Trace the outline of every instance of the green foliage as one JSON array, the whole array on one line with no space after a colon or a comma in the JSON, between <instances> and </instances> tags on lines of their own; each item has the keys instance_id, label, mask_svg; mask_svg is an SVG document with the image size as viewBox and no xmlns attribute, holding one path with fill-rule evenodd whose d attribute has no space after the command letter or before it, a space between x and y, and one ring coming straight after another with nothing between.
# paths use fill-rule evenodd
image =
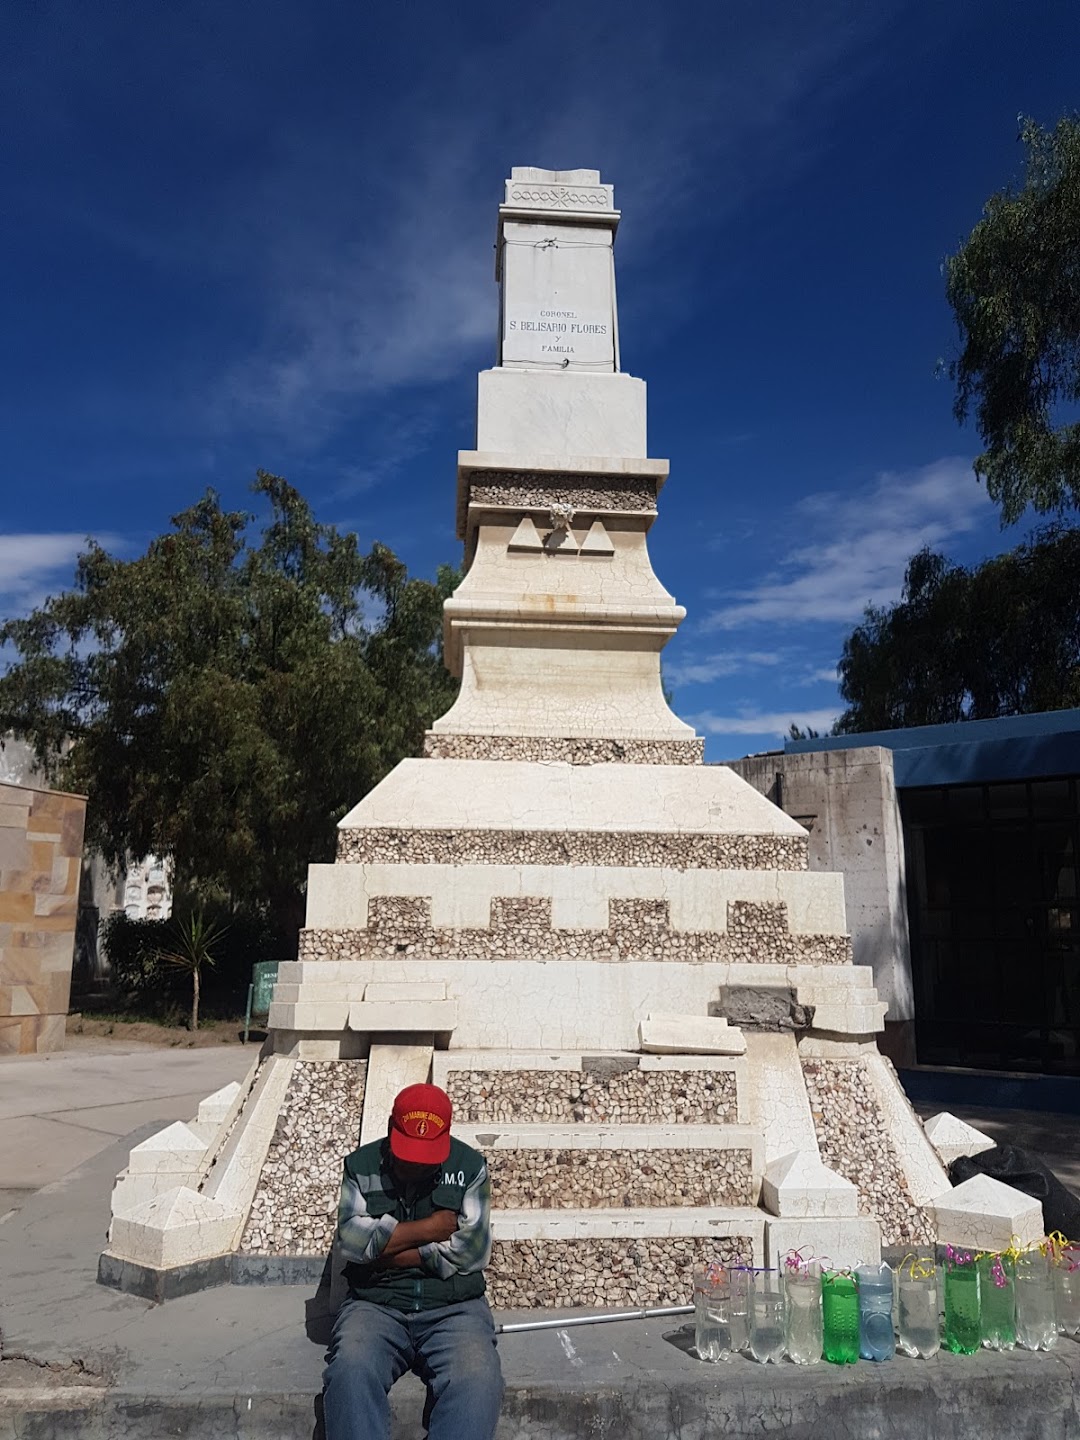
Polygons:
<instances>
[{"instance_id":1,"label":"green foliage","mask_svg":"<svg viewBox=\"0 0 1080 1440\"><path fill-rule=\"evenodd\" d=\"M169 966L162 953L176 948L176 926L183 923L193 907L181 897L171 920L131 920L121 911L109 915L102 924L100 940L109 962L109 983L119 1010L148 1018L178 1018L190 1005L190 980L181 969ZM206 907L221 933L214 945L214 967L201 975L200 1004L202 1011L222 1017L234 1017L243 1013L254 962L287 958L289 951L273 931L271 917L245 910L229 910Z\"/></svg>"},{"instance_id":2,"label":"green foliage","mask_svg":"<svg viewBox=\"0 0 1080 1440\"><path fill-rule=\"evenodd\" d=\"M985 448L974 464L1007 524L1016 521L1029 503L1042 513L1080 505L1080 212L1080 117L1062 119L1052 131L1027 120L1020 133L1027 150L1027 174L1022 188L993 195L967 241L946 262L946 292L960 331L962 351L947 369L956 386L955 414L962 422L972 410Z\"/></svg>"},{"instance_id":3,"label":"green foliage","mask_svg":"<svg viewBox=\"0 0 1080 1440\"><path fill-rule=\"evenodd\" d=\"M177 1008L180 998L180 975L167 975L158 957L167 940L170 922L166 920L132 920L122 911L116 911L103 921L99 938L110 965L110 982L121 1005L147 1015L161 1016Z\"/></svg>"},{"instance_id":4,"label":"green foliage","mask_svg":"<svg viewBox=\"0 0 1080 1440\"><path fill-rule=\"evenodd\" d=\"M212 920L208 920L203 909L199 908L184 916L178 916L172 921L171 947L161 951L156 958L190 978L192 991L190 1030L198 1029L201 976L205 968L213 968L216 963L216 951L219 947L226 927Z\"/></svg>"},{"instance_id":5,"label":"green foliage","mask_svg":"<svg viewBox=\"0 0 1080 1440\"><path fill-rule=\"evenodd\" d=\"M841 734L940 723L1080 706L1080 529L1051 525L1024 544L969 570L925 549L909 562L901 600L891 608L868 608L863 622L846 640L839 668L840 690L849 707L837 724Z\"/></svg>"},{"instance_id":6,"label":"green foliage","mask_svg":"<svg viewBox=\"0 0 1080 1440\"><path fill-rule=\"evenodd\" d=\"M213 491L173 519L171 528L134 561L118 560L92 541L79 560L74 589L48 601L27 618L0 625L0 640L19 656L0 680L0 728L28 738L54 782L89 795L87 838L114 865L152 853L171 857L176 887L184 893L270 915L277 934L294 939L302 919L307 865L333 859L336 821L405 755L418 753L424 731L451 704L456 688L440 662L441 609L457 575L445 566L434 583L413 579L385 546L360 554L355 536L316 522L306 501L284 480L261 471L253 488L270 506L271 518L256 546L246 538L252 515L224 511Z\"/></svg>"}]
</instances>

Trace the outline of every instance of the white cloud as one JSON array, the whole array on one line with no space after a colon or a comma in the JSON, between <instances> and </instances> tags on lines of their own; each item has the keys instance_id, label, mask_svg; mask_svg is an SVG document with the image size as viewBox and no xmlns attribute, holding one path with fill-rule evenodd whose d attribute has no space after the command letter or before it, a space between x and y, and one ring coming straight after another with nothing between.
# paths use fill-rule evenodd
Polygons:
<instances>
[{"instance_id":1,"label":"white cloud","mask_svg":"<svg viewBox=\"0 0 1080 1440\"><path fill-rule=\"evenodd\" d=\"M0 599L7 615L33 608L42 599L49 584L61 589L71 585L76 557L86 547L87 537L83 534L55 532L18 534L0 533ZM108 543L110 537L102 537L102 543Z\"/></svg>"},{"instance_id":2,"label":"white cloud","mask_svg":"<svg viewBox=\"0 0 1080 1440\"><path fill-rule=\"evenodd\" d=\"M702 628L727 630L755 623L857 622L866 604L885 605L899 598L907 560L923 546L941 547L987 522L995 511L983 488L976 482L969 460L947 457L910 472L885 472L857 493L824 492L808 497L793 509L802 538L773 572L756 585L729 593L729 602L705 618Z\"/></svg>"},{"instance_id":3,"label":"white cloud","mask_svg":"<svg viewBox=\"0 0 1080 1440\"><path fill-rule=\"evenodd\" d=\"M783 653L771 651L735 651L704 656L699 659L664 661L664 679L675 685L705 684L755 668L776 666L784 660Z\"/></svg>"},{"instance_id":4,"label":"white cloud","mask_svg":"<svg viewBox=\"0 0 1080 1440\"><path fill-rule=\"evenodd\" d=\"M718 715L708 711L688 718L697 729L709 734L729 734L786 736L793 722L803 729L811 728L821 733L827 733L837 718L838 710L834 707L825 709L764 712L742 708L736 715Z\"/></svg>"}]
</instances>

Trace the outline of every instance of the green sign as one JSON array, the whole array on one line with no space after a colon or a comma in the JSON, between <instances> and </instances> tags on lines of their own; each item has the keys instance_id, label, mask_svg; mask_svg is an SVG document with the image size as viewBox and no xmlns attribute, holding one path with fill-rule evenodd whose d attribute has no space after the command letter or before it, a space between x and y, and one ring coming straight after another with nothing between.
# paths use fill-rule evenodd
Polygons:
<instances>
[{"instance_id":1,"label":"green sign","mask_svg":"<svg viewBox=\"0 0 1080 1440\"><path fill-rule=\"evenodd\" d=\"M258 1016L268 1015L274 986L276 982L278 971L278 962L258 962L252 966L252 991L251 1014Z\"/></svg>"}]
</instances>

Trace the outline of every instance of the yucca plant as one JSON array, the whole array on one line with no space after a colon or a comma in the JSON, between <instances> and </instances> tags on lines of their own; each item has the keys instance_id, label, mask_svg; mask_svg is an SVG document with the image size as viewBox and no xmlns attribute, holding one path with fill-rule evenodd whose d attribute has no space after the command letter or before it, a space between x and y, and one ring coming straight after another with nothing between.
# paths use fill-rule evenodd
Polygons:
<instances>
[{"instance_id":1,"label":"yucca plant","mask_svg":"<svg viewBox=\"0 0 1080 1440\"><path fill-rule=\"evenodd\" d=\"M228 927L206 919L204 912L200 909L175 922L174 931L176 938L175 949L157 951L157 959L189 973L192 983L192 1003L190 1028L193 1032L198 1029L201 973L204 966L213 967L217 961L212 949L223 936Z\"/></svg>"}]
</instances>

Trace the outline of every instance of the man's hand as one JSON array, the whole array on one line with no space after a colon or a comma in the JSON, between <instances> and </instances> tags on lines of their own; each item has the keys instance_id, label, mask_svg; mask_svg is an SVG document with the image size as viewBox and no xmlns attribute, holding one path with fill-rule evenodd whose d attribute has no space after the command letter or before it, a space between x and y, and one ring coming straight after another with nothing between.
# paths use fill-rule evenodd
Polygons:
<instances>
[{"instance_id":1,"label":"man's hand","mask_svg":"<svg viewBox=\"0 0 1080 1440\"><path fill-rule=\"evenodd\" d=\"M448 1241L458 1228L459 1221L457 1212L444 1209L436 1209L428 1220L419 1222L429 1230L429 1243L436 1242Z\"/></svg>"}]
</instances>

